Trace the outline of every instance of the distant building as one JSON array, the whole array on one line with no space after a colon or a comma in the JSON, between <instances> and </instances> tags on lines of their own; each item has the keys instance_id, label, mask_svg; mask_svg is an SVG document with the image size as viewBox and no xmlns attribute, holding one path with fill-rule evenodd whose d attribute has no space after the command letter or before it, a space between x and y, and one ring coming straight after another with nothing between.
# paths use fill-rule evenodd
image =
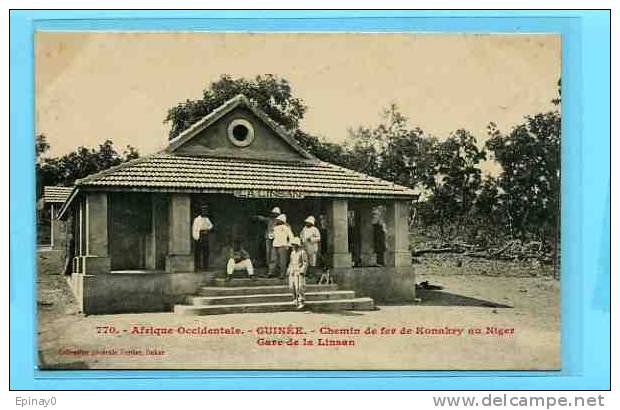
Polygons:
<instances>
[{"instance_id":1,"label":"distant building","mask_svg":"<svg viewBox=\"0 0 620 410\"><path fill-rule=\"evenodd\" d=\"M48 247L56 249L61 249L64 245L61 229L60 222L58 218L58 212L73 191L73 187L57 186L45 186L41 197L38 202L37 211L37 245L41 247Z\"/></svg>"},{"instance_id":2,"label":"distant building","mask_svg":"<svg viewBox=\"0 0 620 410\"><path fill-rule=\"evenodd\" d=\"M306 215L313 215L327 221L327 263L337 281L379 300L411 300L415 293L408 238L408 218L411 201L417 196L411 189L319 160L305 150L291 137L245 97L239 94L170 141L168 147L163 151L128 162L77 181L74 189L60 211L62 219L72 215L75 246L71 283L85 313L169 310L172 305L192 293L206 280L224 269L227 252L233 241L242 241L252 257L260 261L264 251L263 226L254 222L250 216L266 213L276 205L286 214L294 232L299 233ZM208 206L209 217L215 227L209 234L209 272L196 272L191 222L204 205ZM385 206L386 244L385 267L377 267L374 245L373 207ZM354 211L358 230L356 249L359 254L359 268L352 268L348 224L350 210Z\"/></svg>"},{"instance_id":3,"label":"distant building","mask_svg":"<svg viewBox=\"0 0 620 410\"><path fill-rule=\"evenodd\" d=\"M66 224L58 218L58 214L62 206L67 200L73 189L72 187L56 186L44 186L42 194L37 203L37 267L39 271L51 274L60 274L63 269L66 252L65 248L67 239Z\"/></svg>"}]
</instances>

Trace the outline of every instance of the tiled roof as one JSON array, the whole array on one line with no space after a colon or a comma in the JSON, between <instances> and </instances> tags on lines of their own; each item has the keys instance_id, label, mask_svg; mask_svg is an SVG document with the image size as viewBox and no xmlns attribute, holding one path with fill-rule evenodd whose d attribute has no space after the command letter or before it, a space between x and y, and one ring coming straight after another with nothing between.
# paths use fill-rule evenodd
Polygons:
<instances>
[{"instance_id":1,"label":"tiled roof","mask_svg":"<svg viewBox=\"0 0 620 410\"><path fill-rule=\"evenodd\" d=\"M56 186L44 186L43 194L42 198L44 202L49 203L64 203L70 195L74 187Z\"/></svg>"},{"instance_id":2,"label":"tiled roof","mask_svg":"<svg viewBox=\"0 0 620 410\"><path fill-rule=\"evenodd\" d=\"M76 185L81 188L117 189L122 188L147 191L177 191L235 193L251 191L287 192L301 196L346 197L413 197L417 196L412 189L324 162L307 160L295 161L252 160L225 158L180 156L162 152L135 160L77 181Z\"/></svg>"}]
</instances>

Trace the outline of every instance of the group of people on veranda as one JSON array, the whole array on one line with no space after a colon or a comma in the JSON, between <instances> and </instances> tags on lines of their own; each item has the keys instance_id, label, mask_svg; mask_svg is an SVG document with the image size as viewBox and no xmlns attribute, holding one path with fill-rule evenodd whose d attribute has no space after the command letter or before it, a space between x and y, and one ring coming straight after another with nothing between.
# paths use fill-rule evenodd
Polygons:
<instances>
[{"instance_id":1,"label":"group of people on veranda","mask_svg":"<svg viewBox=\"0 0 620 410\"><path fill-rule=\"evenodd\" d=\"M282 213L280 207L273 207L270 217L260 216L252 217L267 224L264 237L266 260L268 267L268 276L283 279L288 275L288 283L298 308L303 308L305 300L305 293L306 273L314 273L321 248L321 233L315 225L317 220L311 215L304 220L304 227L296 237L287 221L286 214ZM200 214L194 220L192 226L192 236L196 242L197 262L201 268L206 267L208 256L208 241L206 237L213 226L207 215L207 208L203 207ZM241 241L235 241L227 266L226 278L228 282L236 271L245 271L251 279L255 279L254 265L249 254L243 247Z\"/></svg>"},{"instance_id":2,"label":"group of people on veranda","mask_svg":"<svg viewBox=\"0 0 620 410\"><path fill-rule=\"evenodd\" d=\"M269 267L269 276L283 279L288 275L288 283L298 307L304 307L304 293L307 273L316 269L321 240L321 233L315 225L317 220L311 215L304 220L304 226L298 236L295 236L287 220L286 214L282 213L280 207L274 207L271 211L271 217L256 216L255 218L266 223L265 240L266 259Z\"/></svg>"}]
</instances>

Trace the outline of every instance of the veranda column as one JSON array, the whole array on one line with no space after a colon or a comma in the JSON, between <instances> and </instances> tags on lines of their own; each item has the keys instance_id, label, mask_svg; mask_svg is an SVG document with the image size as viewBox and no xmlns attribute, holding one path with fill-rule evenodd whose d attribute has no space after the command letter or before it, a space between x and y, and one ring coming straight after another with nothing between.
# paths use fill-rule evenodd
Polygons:
<instances>
[{"instance_id":1,"label":"veranda column","mask_svg":"<svg viewBox=\"0 0 620 410\"><path fill-rule=\"evenodd\" d=\"M385 266L396 267L406 267L411 266L411 254L409 250L408 213L409 215L409 201L396 200L388 203L386 209L385 221L387 226L387 235L386 239L387 245L387 249L385 259Z\"/></svg>"},{"instance_id":2,"label":"veranda column","mask_svg":"<svg viewBox=\"0 0 620 410\"><path fill-rule=\"evenodd\" d=\"M360 233L360 254L362 266L375 266L377 262L376 252L374 248L374 233L372 219L373 204L369 202L366 202L359 205L357 209L359 213Z\"/></svg>"},{"instance_id":3,"label":"veranda column","mask_svg":"<svg viewBox=\"0 0 620 410\"><path fill-rule=\"evenodd\" d=\"M94 192L92 193L87 193L85 199L84 216L85 222L84 226L85 246L83 260L82 272L88 275L106 274L110 272L110 262L108 246L108 198L106 193L100 192Z\"/></svg>"},{"instance_id":4,"label":"veranda column","mask_svg":"<svg viewBox=\"0 0 620 410\"><path fill-rule=\"evenodd\" d=\"M169 217L169 239L168 254L166 260L166 271L171 272L190 272L194 271L194 264L193 257L191 253L191 203L189 194L173 194L170 196Z\"/></svg>"},{"instance_id":5,"label":"veranda column","mask_svg":"<svg viewBox=\"0 0 620 410\"><path fill-rule=\"evenodd\" d=\"M330 233L331 239L329 242L329 259L332 268L351 268L351 255L348 248L348 204L346 200L335 199L331 201L328 207L328 216L330 223Z\"/></svg>"}]
</instances>

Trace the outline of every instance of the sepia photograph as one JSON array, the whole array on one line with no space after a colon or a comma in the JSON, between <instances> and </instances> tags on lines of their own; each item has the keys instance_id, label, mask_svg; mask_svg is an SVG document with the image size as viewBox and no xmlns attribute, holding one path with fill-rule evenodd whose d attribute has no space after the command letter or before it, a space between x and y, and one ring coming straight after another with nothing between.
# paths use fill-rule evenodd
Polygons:
<instances>
[{"instance_id":1,"label":"sepia photograph","mask_svg":"<svg viewBox=\"0 0 620 410\"><path fill-rule=\"evenodd\" d=\"M466 33L190 32L39 31L34 36L36 180L37 352L39 369L458 370L561 370L560 255L561 36L555 33L483 34Z\"/></svg>"}]
</instances>

